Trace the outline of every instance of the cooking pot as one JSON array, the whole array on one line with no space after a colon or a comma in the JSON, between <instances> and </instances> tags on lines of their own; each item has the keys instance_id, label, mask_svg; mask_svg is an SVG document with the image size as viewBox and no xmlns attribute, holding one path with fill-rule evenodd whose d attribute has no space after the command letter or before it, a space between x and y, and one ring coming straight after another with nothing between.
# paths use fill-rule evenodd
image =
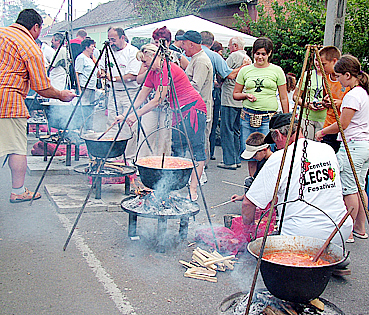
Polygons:
<instances>
[{"instance_id":1,"label":"cooking pot","mask_svg":"<svg viewBox=\"0 0 369 315\"><path fill-rule=\"evenodd\" d=\"M345 260L342 249L338 246L331 243L323 253L321 258L329 262L329 265L309 266L294 266L286 265L262 259L260 268L263 280L266 287L273 295L280 299L298 303L306 303L313 299L319 297L327 285L332 274L334 267ZM271 253L282 252L303 252L308 253L314 256L326 241L310 237L276 235L267 237L266 243L264 251L264 255ZM254 257L258 258L263 238L259 238L248 244L248 250Z\"/></svg>"},{"instance_id":2,"label":"cooking pot","mask_svg":"<svg viewBox=\"0 0 369 315\"><path fill-rule=\"evenodd\" d=\"M183 161L190 162L191 166L187 167L169 168L158 168L147 166L142 163L143 160L149 158L158 159L162 160L162 156L154 156L150 157L141 158L134 163L137 167L139 171L141 181L145 186L155 190L168 191L181 189L185 187L189 180L193 167L192 160L184 158L178 157L165 157L165 159L173 159L173 161Z\"/></svg>"},{"instance_id":3,"label":"cooking pot","mask_svg":"<svg viewBox=\"0 0 369 315\"><path fill-rule=\"evenodd\" d=\"M86 134L79 136L85 141L89 154L95 157L101 158L105 158L114 140L112 139L107 140L103 138L99 140L96 139L102 134L100 133L89 133L91 134ZM123 154L126 148L127 142L129 139L118 138L115 143L110 153L109 154L108 158L112 158L117 157Z\"/></svg>"},{"instance_id":4,"label":"cooking pot","mask_svg":"<svg viewBox=\"0 0 369 315\"><path fill-rule=\"evenodd\" d=\"M48 123L49 128L55 128L60 130L64 130L72 112L74 110L75 104L71 103L45 103L41 105L47 117ZM78 129L83 125L85 121L93 112L95 104L87 105L83 105L79 104L77 109L68 127L69 130Z\"/></svg>"}]
</instances>

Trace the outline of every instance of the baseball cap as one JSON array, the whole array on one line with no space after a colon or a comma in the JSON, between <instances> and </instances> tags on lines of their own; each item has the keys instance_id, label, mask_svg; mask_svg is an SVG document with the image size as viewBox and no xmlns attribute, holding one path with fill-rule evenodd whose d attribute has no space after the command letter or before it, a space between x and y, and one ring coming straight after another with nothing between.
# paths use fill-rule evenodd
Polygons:
<instances>
[{"instance_id":1,"label":"baseball cap","mask_svg":"<svg viewBox=\"0 0 369 315\"><path fill-rule=\"evenodd\" d=\"M199 32L191 30L190 30L179 36L175 39L180 40L189 40L197 44L201 44L202 40L201 34Z\"/></svg>"},{"instance_id":2,"label":"baseball cap","mask_svg":"<svg viewBox=\"0 0 369 315\"><path fill-rule=\"evenodd\" d=\"M290 124L292 115L291 113L278 113L280 114L275 114L270 120L269 125L269 129L277 129ZM270 144L274 143L274 142L271 136L271 132L269 132L266 136L264 140L265 143L269 143Z\"/></svg>"},{"instance_id":3,"label":"baseball cap","mask_svg":"<svg viewBox=\"0 0 369 315\"><path fill-rule=\"evenodd\" d=\"M248 160L250 159L259 151L269 147L269 144L265 143L260 145L255 146L246 144L246 148L241 155L241 158L246 159L244 160Z\"/></svg>"}]
</instances>

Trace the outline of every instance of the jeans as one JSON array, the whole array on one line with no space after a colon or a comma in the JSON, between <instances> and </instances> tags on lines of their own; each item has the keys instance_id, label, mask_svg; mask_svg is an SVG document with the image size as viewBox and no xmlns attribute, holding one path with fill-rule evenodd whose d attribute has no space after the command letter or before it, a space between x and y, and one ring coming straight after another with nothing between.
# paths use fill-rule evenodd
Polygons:
<instances>
[{"instance_id":1,"label":"jeans","mask_svg":"<svg viewBox=\"0 0 369 315\"><path fill-rule=\"evenodd\" d=\"M221 107L221 89L219 88L214 88L213 93L213 99L214 103L213 110L213 122L209 139L210 143L210 157L214 156L215 147L216 143L216 130L218 125L220 109Z\"/></svg>"},{"instance_id":2,"label":"jeans","mask_svg":"<svg viewBox=\"0 0 369 315\"><path fill-rule=\"evenodd\" d=\"M246 141L250 134L254 132L259 132L264 134L266 136L269 131L269 123L270 119L269 116L264 116L262 119L262 123L259 127L255 128L250 126L250 117L251 116L246 113L245 114L245 119L241 119L241 154L246 148ZM253 159L251 159L251 161L256 161ZM258 112L256 111L252 111L256 113Z\"/></svg>"},{"instance_id":3,"label":"jeans","mask_svg":"<svg viewBox=\"0 0 369 315\"><path fill-rule=\"evenodd\" d=\"M221 139L221 143L223 154L223 163L227 165L238 164L240 163L240 118L241 108L232 107L228 106L221 106L221 122L220 129Z\"/></svg>"}]
</instances>

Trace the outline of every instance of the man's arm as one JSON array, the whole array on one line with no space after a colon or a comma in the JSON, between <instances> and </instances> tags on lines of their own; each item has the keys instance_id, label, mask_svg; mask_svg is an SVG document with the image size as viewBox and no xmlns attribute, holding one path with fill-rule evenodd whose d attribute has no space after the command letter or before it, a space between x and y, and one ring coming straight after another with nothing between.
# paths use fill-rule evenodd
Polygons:
<instances>
[{"instance_id":1,"label":"man's arm","mask_svg":"<svg viewBox=\"0 0 369 315\"><path fill-rule=\"evenodd\" d=\"M256 205L254 205L244 194L244 197L242 203L242 216L243 224L246 225L251 225L255 223L255 217Z\"/></svg>"},{"instance_id":2,"label":"man's arm","mask_svg":"<svg viewBox=\"0 0 369 315\"><path fill-rule=\"evenodd\" d=\"M37 93L46 98L49 98L58 99L62 101L67 102L71 101L73 98L77 96L74 92L67 90L60 91L51 86L50 88L42 90L38 90Z\"/></svg>"}]
</instances>

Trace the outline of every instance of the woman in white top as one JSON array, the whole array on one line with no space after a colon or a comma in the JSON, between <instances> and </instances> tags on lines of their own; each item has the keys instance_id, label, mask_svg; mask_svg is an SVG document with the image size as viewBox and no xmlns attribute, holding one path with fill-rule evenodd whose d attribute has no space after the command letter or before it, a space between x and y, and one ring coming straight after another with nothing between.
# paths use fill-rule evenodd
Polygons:
<instances>
[{"instance_id":1,"label":"woman in white top","mask_svg":"<svg viewBox=\"0 0 369 315\"><path fill-rule=\"evenodd\" d=\"M345 96L342 102L340 119L356 171L359 179L360 187L366 200L366 205L369 201L365 191L365 179L369 166L369 76L361 70L361 65L357 58L350 55L345 55L335 64L334 69L337 78L343 87L350 87L350 91ZM359 238L368 238L368 234L365 231L365 225L366 217L364 208L361 202L357 186L343 145L342 143L339 152L338 150L337 156L340 166L342 187L343 191L344 199L347 209L352 206L354 207L352 215L354 222L353 235ZM316 133L316 139L320 141L326 134L334 134L339 132L337 122ZM352 235L350 243L354 241ZM338 140L342 141L340 134Z\"/></svg>"},{"instance_id":2,"label":"woman in white top","mask_svg":"<svg viewBox=\"0 0 369 315\"><path fill-rule=\"evenodd\" d=\"M92 116L93 110L93 106L87 106L92 104L95 100L96 84L97 83L98 69L96 68L91 77L89 82L87 82L95 66L93 59L93 54L95 47L95 41L90 38L85 38L81 43L82 48L83 52L78 55L75 62L76 79L79 91L82 92L82 88L84 91L83 95L81 99L82 111L82 118L84 121L84 125L85 129L93 129L93 120Z\"/></svg>"}]
</instances>

